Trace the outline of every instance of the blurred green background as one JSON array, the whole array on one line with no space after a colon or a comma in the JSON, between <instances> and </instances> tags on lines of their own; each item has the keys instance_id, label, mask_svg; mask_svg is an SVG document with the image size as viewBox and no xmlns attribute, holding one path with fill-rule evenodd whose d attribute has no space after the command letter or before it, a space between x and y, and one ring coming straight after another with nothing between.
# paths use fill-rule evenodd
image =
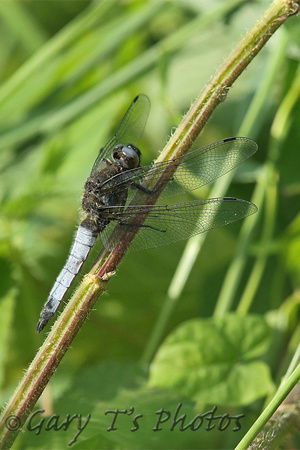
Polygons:
<instances>
[{"instance_id":1,"label":"blurred green background","mask_svg":"<svg viewBox=\"0 0 300 450\"><path fill-rule=\"evenodd\" d=\"M93 417L73 448L232 448L241 438L260 412L265 398L271 394L289 364L299 338L299 334L300 222L299 210L300 182L299 124L300 48L299 18L293 17L279 30L236 82L199 137L198 146L241 133L256 140L259 151L237 171L226 195L255 200L260 209L253 221L247 222L241 235L242 221L209 233L195 261L183 260L189 274L182 291L176 291L168 323L155 328L156 321L168 300L168 289L187 243L179 243L169 247L126 255L115 276L74 342L37 406L64 417L68 414L89 414ZM150 97L152 106L149 120L140 146L144 165L156 158L194 99L242 36L262 14L270 2L184 0L175 2L159 1L2 1L0 5L0 214L0 376L2 405L7 401L46 335L34 332L39 314L55 279L65 262L79 218L80 198L83 186L99 150L111 136L133 98L141 91ZM160 408L174 411L179 403L183 404L181 414L188 414L186 425L198 413L202 413L217 405L219 414L245 414L241 430L233 433L233 424L224 431L205 431L205 424L198 431L170 431L170 422L159 432L152 431ZM75 423L66 431L51 431L37 435L29 431L17 440L16 447L65 448L77 431ZM107 432L111 420L105 410L131 408L144 415L139 431L131 432L133 416L123 415L116 431ZM224 288L224 280L232 262L241 267L235 256L241 242L244 271L235 270L237 280L234 287ZM78 279L85 273L101 248L100 239ZM156 346L149 347L150 338L160 344L168 337L149 367ZM223 322L217 322L216 305L226 316ZM237 351L230 354L226 344L230 339ZM224 291L231 297L228 305L219 296ZM210 385L215 378L219 388L215 392ZM208 187L203 193L210 196Z\"/></svg>"}]
</instances>

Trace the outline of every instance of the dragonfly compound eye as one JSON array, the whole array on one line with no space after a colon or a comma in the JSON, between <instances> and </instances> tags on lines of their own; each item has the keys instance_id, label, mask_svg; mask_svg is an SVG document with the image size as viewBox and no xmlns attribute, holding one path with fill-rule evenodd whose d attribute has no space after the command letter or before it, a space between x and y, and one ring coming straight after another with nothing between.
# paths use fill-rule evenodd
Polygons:
<instances>
[{"instance_id":1,"label":"dragonfly compound eye","mask_svg":"<svg viewBox=\"0 0 300 450\"><path fill-rule=\"evenodd\" d=\"M140 151L136 146L135 148L132 144L128 144L128 146L123 146L122 149L122 155L120 158L124 161L126 169L132 169L138 167L140 164Z\"/></svg>"}]
</instances>

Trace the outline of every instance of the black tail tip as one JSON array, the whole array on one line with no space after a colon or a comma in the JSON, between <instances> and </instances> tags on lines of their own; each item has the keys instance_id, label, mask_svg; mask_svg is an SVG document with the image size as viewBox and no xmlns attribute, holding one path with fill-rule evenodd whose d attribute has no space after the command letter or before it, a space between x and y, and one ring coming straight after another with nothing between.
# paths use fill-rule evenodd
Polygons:
<instances>
[{"instance_id":1,"label":"black tail tip","mask_svg":"<svg viewBox=\"0 0 300 450\"><path fill-rule=\"evenodd\" d=\"M42 320L42 319L40 319L37 325L36 330L39 334L42 331L45 326L47 322L45 323L46 322Z\"/></svg>"}]
</instances>

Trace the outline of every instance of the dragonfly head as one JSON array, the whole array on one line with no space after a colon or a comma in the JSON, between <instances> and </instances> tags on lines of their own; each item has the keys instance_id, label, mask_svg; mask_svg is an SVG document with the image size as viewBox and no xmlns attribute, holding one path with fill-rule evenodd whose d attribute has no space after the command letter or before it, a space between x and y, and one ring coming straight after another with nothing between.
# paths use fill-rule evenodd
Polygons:
<instances>
[{"instance_id":1,"label":"dragonfly head","mask_svg":"<svg viewBox=\"0 0 300 450\"><path fill-rule=\"evenodd\" d=\"M141 153L139 149L131 144L129 144L126 146L121 144L114 147L113 154L112 153L113 158L116 162L118 164L124 169L127 170L135 168L139 166L140 164Z\"/></svg>"}]
</instances>

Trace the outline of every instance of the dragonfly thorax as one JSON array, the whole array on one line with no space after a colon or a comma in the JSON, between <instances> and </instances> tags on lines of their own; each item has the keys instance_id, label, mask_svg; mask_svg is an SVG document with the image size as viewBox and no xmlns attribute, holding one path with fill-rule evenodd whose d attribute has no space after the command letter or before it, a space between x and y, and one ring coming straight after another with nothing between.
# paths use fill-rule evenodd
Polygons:
<instances>
[{"instance_id":1,"label":"dragonfly thorax","mask_svg":"<svg viewBox=\"0 0 300 450\"><path fill-rule=\"evenodd\" d=\"M139 166L141 153L139 149L130 144L126 145L117 145L113 150L113 162L104 157L103 161L104 165L102 169L91 173L84 186L84 192L82 200L82 207L86 215L81 225L96 234L101 233L110 221L115 219L114 215L106 208L115 207L124 207L128 196L128 189L126 181L126 172ZM123 174L124 178L120 179L119 175Z\"/></svg>"}]
</instances>

